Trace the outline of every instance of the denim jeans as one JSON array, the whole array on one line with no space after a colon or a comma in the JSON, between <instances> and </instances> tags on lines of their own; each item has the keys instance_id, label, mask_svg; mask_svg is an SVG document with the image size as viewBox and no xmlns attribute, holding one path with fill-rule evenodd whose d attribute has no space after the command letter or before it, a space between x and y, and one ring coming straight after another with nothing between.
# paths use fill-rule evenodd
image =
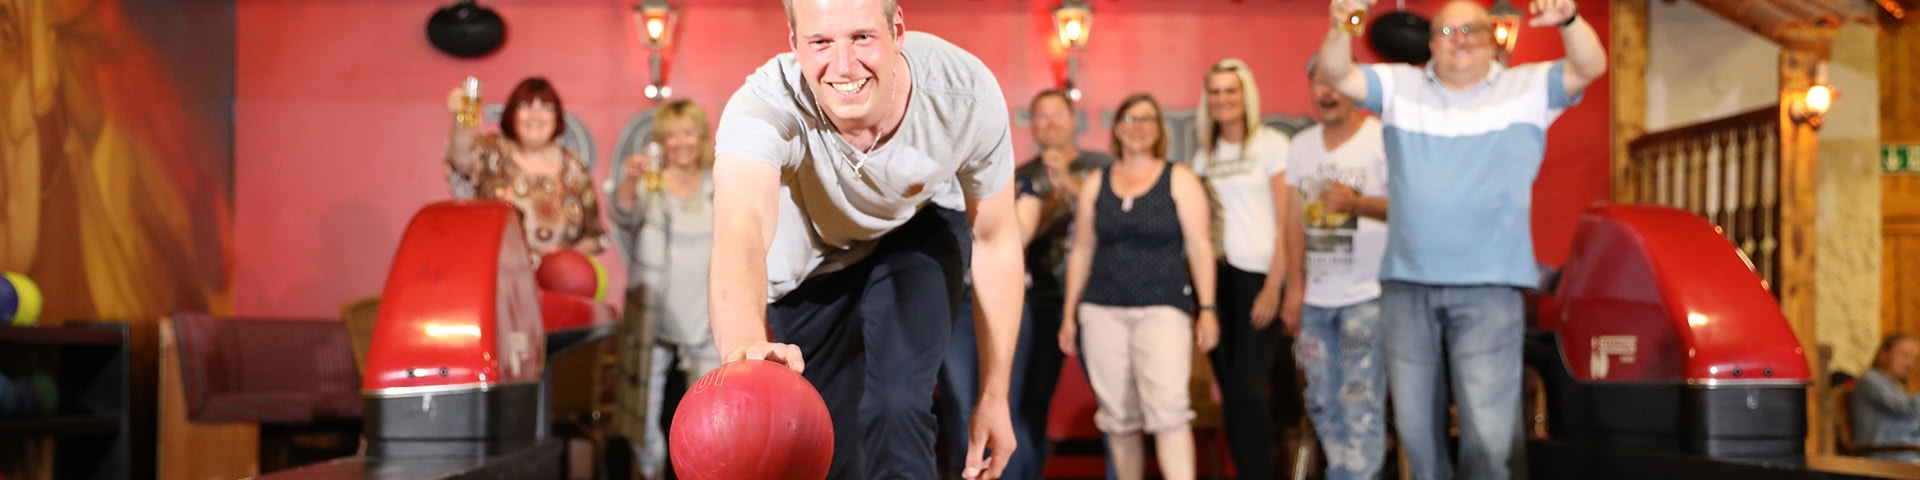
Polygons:
<instances>
[{"instance_id":1,"label":"denim jeans","mask_svg":"<svg viewBox=\"0 0 1920 480\"><path fill-rule=\"evenodd\" d=\"M1380 300L1376 299L1339 308L1303 307L1298 340L1294 346L1294 356L1306 375L1305 398L1308 412L1327 460L1325 476L1328 480L1373 479L1379 475L1384 465L1386 374Z\"/></svg>"},{"instance_id":2,"label":"denim jeans","mask_svg":"<svg viewBox=\"0 0 1920 480\"><path fill-rule=\"evenodd\" d=\"M1449 373L1461 431L1459 454L1460 478L1496 480L1510 479L1509 460L1521 440L1522 343L1524 336L1524 307L1520 289L1507 286L1443 286L1383 281L1382 310L1389 357L1389 382L1398 432L1414 479L1452 479L1455 474L1447 456L1448 416L1447 378Z\"/></svg>"}]
</instances>

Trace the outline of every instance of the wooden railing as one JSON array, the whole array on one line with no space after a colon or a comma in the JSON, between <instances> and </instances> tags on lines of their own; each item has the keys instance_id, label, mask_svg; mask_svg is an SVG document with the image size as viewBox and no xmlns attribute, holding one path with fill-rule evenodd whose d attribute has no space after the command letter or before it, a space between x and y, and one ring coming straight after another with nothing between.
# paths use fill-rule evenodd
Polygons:
<instances>
[{"instance_id":1,"label":"wooden railing","mask_svg":"<svg viewBox=\"0 0 1920 480\"><path fill-rule=\"evenodd\" d=\"M1746 255L1770 290L1779 295L1781 184L1780 108L1775 104L1745 113L1644 135L1630 143L1630 159L1624 173L1626 202L1664 205L1695 212L1717 226Z\"/></svg>"}]
</instances>

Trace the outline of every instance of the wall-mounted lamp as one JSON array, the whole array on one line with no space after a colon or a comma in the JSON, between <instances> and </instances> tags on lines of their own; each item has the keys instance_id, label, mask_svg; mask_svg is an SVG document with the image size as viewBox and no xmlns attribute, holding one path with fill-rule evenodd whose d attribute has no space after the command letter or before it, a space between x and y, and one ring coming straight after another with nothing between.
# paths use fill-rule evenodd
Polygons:
<instances>
[{"instance_id":1,"label":"wall-mounted lamp","mask_svg":"<svg viewBox=\"0 0 1920 480\"><path fill-rule=\"evenodd\" d=\"M1093 14L1091 6L1084 0L1064 0L1053 11L1054 24L1059 44L1065 52L1068 63L1067 74L1062 86L1072 100L1079 101L1081 94L1074 81L1075 72L1077 68L1077 54L1084 49L1090 36Z\"/></svg>"},{"instance_id":2,"label":"wall-mounted lamp","mask_svg":"<svg viewBox=\"0 0 1920 480\"><path fill-rule=\"evenodd\" d=\"M1488 12L1494 39L1508 54L1512 53L1517 46L1521 16L1521 12L1506 0L1497 0Z\"/></svg>"},{"instance_id":3,"label":"wall-mounted lamp","mask_svg":"<svg viewBox=\"0 0 1920 480\"><path fill-rule=\"evenodd\" d=\"M1811 79L1811 85L1803 91L1789 93L1788 115L1792 121L1818 128L1822 125L1824 117L1837 93L1827 82L1827 65L1825 61L1814 64Z\"/></svg>"},{"instance_id":4,"label":"wall-mounted lamp","mask_svg":"<svg viewBox=\"0 0 1920 480\"><path fill-rule=\"evenodd\" d=\"M663 99L671 96L671 89L664 84L665 71L663 53L670 56L677 29L678 9L664 0L647 0L632 9L639 39L650 51L650 82L644 93L648 99Z\"/></svg>"},{"instance_id":5,"label":"wall-mounted lamp","mask_svg":"<svg viewBox=\"0 0 1920 480\"><path fill-rule=\"evenodd\" d=\"M1804 91L1794 95L1793 103L1789 105L1789 115L1793 121L1807 124L1816 128L1820 127L1830 106L1835 93L1830 86L1823 84L1814 84Z\"/></svg>"}]
</instances>

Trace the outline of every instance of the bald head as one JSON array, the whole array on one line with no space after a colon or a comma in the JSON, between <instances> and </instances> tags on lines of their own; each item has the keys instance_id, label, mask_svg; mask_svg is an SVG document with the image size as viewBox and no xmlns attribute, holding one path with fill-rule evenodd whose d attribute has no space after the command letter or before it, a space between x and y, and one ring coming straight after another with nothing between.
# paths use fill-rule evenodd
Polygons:
<instances>
[{"instance_id":1,"label":"bald head","mask_svg":"<svg viewBox=\"0 0 1920 480\"><path fill-rule=\"evenodd\" d=\"M1488 10L1479 2L1474 0L1450 0L1443 4L1435 13L1431 22L1434 26L1450 26L1487 21L1489 16Z\"/></svg>"}]
</instances>

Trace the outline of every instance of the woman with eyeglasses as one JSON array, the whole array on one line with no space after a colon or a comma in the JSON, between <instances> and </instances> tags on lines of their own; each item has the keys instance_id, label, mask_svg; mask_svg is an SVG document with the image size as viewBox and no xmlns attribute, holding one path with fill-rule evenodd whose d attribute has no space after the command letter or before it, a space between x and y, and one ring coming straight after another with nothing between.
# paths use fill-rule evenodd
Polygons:
<instances>
[{"instance_id":1,"label":"woman with eyeglasses","mask_svg":"<svg viewBox=\"0 0 1920 480\"><path fill-rule=\"evenodd\" d=\"M557 92L545 78L531 76L518 84L506 100L497 133L478 133L476 123L455 121L445 158L456 198L480 198L504 200L514 205L522 214L522 225L528 248L536 258L569 248L590 256L602 252L607 243L590 171L575 153L555 142L564 131L564 114ZM465 103L463 90L457 87L449 96L449 109L459 116Z\"/></svg>"},{"instance_id":2,"label":"woman with eyeglasses","mask_svg":"<svg viewBox=\"0 0 1920 480\"><path fill-rule=\"evenodd\" d=\"M1117 162L1088 176L1080 191L1067 272L1066 298L1058 344L1068 355L1081 355L1098 402L1095 424L1109 436L1109 451L1118 480L1136 480L1144 477L1144 435L1152 434L1163 479L1193 480L1196 456L1190 424L1193 417L1188 391L1194 347L1212 350L1220 328L1214 314L1214 268L1206 190L1189 168L1166 161L1168 136L1158 103L1150 96L1138 93L1123 100L1114 119L1111 147Z\"/></svg>"},{"instance_id":3,"label":"woman with eyeglasses","mask_svg":"<svg viewBox=\"0 0 1920 480\"><path fill-rule=\"evenodd\" d=\"M1295 407L1300 403L1294 363L1281 343L1282 328L1274 326L1276 318L1298 319L1304 291L1299 265L1290 265L1275 212L1288 211L1284 170L1291 144L1288 136L1259 122L1259 93L1251 70L1239 59L1218 60L1204 75L1203 114L1198 117L1198 146L1190 165L1208 188L1211 199L1211 239L1216 264L1222 347L1209 353L1213 374L1220 387L1227 438L1236 473L1245 478L1273 478L1272 434L1275 421L1269 409L1273 403ZM1270 379L1280 377L1271 400L1269 394Z\"/></svg>"}]
</instances>

